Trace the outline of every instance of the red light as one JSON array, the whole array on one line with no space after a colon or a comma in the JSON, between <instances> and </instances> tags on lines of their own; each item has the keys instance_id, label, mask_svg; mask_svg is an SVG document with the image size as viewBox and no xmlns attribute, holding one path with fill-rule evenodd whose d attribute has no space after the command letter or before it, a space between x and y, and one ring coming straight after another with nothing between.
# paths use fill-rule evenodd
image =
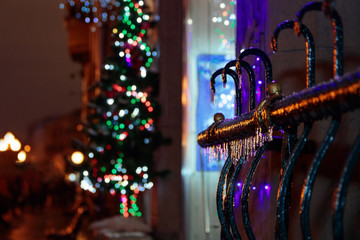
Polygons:
<instances>
[{"instance_id":1,"label":"red light","mask_svg":"<svg viewBox=\"0 0 360 240\"><path fill-rule=\"evenodd\" d=\"M130 52L130 49L126 49L125 52L127 54L131 53Z\"/></svg>"},{"instance_id":2,"label":"red light","mask_svg":"<svg viewBox=\"0 0 360 240\"><path fill-rule=\"evenodd\" d=\"M148 122L149 124L153 124L153 119L149 119Z\"/></svg>"},{"instance_id":3,"label":"red light","mask_svg":"<svg viewBox=\"0 0 360 240\"><path fill-rule=\"evenodd\" d=\"M109 143L106 147L107 150L110 150L111 149L111 145Z\"/></svg>"},{"instance_id":4,"label":"red light","mask_svg":"<svg viewBox=\"0 0 360 240\"><path fill-rule=\"evenodd\" d=\"M123 88L120 86L116 84L113 84L113 88L117 91L119 92L123 91Z\"/></svg>"},{"instance_id":5,"label":"red light","mask_svg":"<svg viewBox=\"0 0 360 240\"><path fill-rule=\"evenodd\" d=\"M146 123L145 126L146 129L150 128L150 124L148 123Z\"/></svg>"},{"instance_id":6,"label":"red light","mask_svg":"<svg viewBox=\"0 0 360 240\"><path fill-rule=\"evenodd\" d=\"M144 129L144 126L140 126L139 129L141 131L145 130Z\"/></svg>"},{"instance_id":7,"label":"red light","mask_svg":"<svg viewBox=\"0 0 360 240\"><path fill-rule=\"evenodd\" d=\"M148 107L152 104L148 101L146 101L145 105Z\"/></svg>"},{"instance_id":8,"label":"red light","mask_svg":"<svg viewBox=\"0 0 360 240\"><path fill-rule=\"evenodd\" d=\"M153 107L149 107L148 110L149 112L153 112Z\"/></svg>"}]
</instances>

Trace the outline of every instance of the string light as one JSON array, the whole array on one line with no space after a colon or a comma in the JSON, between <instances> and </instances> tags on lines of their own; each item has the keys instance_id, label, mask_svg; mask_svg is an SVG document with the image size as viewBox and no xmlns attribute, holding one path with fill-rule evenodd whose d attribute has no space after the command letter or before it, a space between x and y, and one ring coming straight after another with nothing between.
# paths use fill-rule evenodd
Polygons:
<instances>
[{"instance_id":1,"label":"string light","mask_svg":"<svg viewBox=\"0 0 360 240\"><path fill-rule=\"evenodd\" d=\"M119 12L119 8L122 4L116 0L82 0L78 1L72 0L62 0L59 6L60 9L64 9L68 8L71 16L82 20L87 23L95 23L101 26L103 22L107 22L110 18L110 21L114 21ZM124 3L127 0L123 0Z\"/></svg>"}]
</instances>

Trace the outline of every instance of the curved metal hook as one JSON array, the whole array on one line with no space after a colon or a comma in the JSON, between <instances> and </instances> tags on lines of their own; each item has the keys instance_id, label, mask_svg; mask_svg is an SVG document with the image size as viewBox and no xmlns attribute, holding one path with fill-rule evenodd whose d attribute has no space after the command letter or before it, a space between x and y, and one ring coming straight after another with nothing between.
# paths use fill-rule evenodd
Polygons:
<instances>
[{"instance_id":1,"label":"curved metal hook","mask_svg":"<svg viewBox=\"0 0 360 240\"><path fill-rule=\"evenodd\" d=\"M310 231L309 214L310 206L310 202L312 194L312 190L317 174L320 165L331 143L340 123L340 116L338 116L333 118L330 128L323 143L320 147L316 155L309 171L308 176L304 184L300 206L300 210L301 224L303 236L304 239L311 239ZM294 30L300 30L301 22L306 12L315 10L316 11L323 11L325 15L331 19L333 28L334 42L334 48L333 67L334 77L343 75L343 28L341 19L336 10L327 2L313 2L306 5L299 11L297 15Z\"/></svg>"},{"instance_id":2,"label":"curved metal hook","mask_svg":"<svg viewBox=\"0 0 360 240\"><path fill-rule=\"evenodd\" d=\"M229 221L226 217L226 214L224 213L223 204L223 193L225 182L229 175L232 175L232 170L231 168L232 164L232 160L229 156L227 160L226 160L221 172L218 183L216 194L216 200L218 217L222 228L222 235L224 235L224 238L229 240L233 239L231 234L229 225Z\"/></svg>"},{"instance_id":3,"label":"curved metal hook","mask_svg":"<svg viewBox=\"0 0 360 240\"><path fill-rule=\"evenodd\" d=\"M241 91L239 88L239 78L236 72L230 69L226 72L234 79L235 87L235 115L238 116L240 115L242 111L241 98ZM214 72L210 80L210 85L212 92L214 98L215 95L215 81L216 77L223 73L223 69L225 68L221 68Z\"/></svg>"},{"instance_id":4,"label":"curved metal hook","mask_svg":"<svg viewBox=\"0 0 360 240\"><path fill-rule=\"evenodd\" d=\"M300 202L300 214L301 226L303 237L303 239L311 239L310 224L309 215L310 217L310 201L312 196L313 188L314 183L316 178L319 167L327 151L334 139L340 124L340 116L333 118L330 128L322 144L319 148L312 163L306 179L303 187Z\"/></svg>"},{"instance_id":5,"label":"curved metal hook","mask_svg":"<svg viewBox=\"0 0 360 240\"><path fill-rule=\"evenodd\" d=\"M356 140L352 150L345 164L337 190L336 195L336 199L333 210L333 234L335 240L340 240L344 239L343 219L344 211L346 200L346 196L347 190L349 186L351 177L356 164L358 162L360 153L360 132L359 132Z\"/></svg>"},{"instance_id":6,"label":"curved metal hook","mask_svg":"<svg viewBox=\"0 0 360 240\"><path fill-rule=\"evenodd\" d=\"M306 88L314 86L315 82L315 51L314 40L312 35L308 28L303 24L301 24L300 29L300 31L304 38L306 42L306 67L307 71L306 80ZM280 32L284 29L294 29L295 24L294 21L290 20L286 20L277 27L274 32L272 38L271 46L274 52L276 52L278 48L278 37Z\"/></svg>"},{"instance_id":7,"label":"curved metal hook","mask_svg":"<svg viewBox=\"0 0 360 240\"><path fill-rule=\"evenodd\" d=\"M335 9L331 7L330 3L324 2L312 2L305 5L297 14L295 21L295 29L299 35L301 22L305 14L310 11L322 11L327 16L331 18L333 28L334 42L334 49L333 66L334 76L343 76L343 28L341 19L339 15Z\"/></svg>"},{"instance_id":8,"label":"curved metal hook","mask_svg":"<svg viewBox=\"0 0 360 240\"><path fill-rule=\"evenodd\" d=\"M289 159L282 178L280 182L277 197L277 206L276 210L277 212L276 217L277 215L276 224L276 234L279 239L283 240L288 239L287 234L287 222L288 202L289 200L287 195L288 193L288 189L291 185L292 173L295 163L302 151L304 147L312 128L312 123L305 123L304 130L301 137L293 150Z\"/></svg>"},{"instance_id":9,"label":"curved metal hook","mask_svg":"<svg viewBox=\"0 0 360 240\"><path fill-rule=\"evenodd\" d=\"M255 48L249 48L251 49L247 49L240 53L238 60L236 64L236 68L238 73L241 73L242 62L241 62L243 58L249 55L254 55L259 57L263 62L265 67L265 71L266 83L267 85L271 83L272 81L272 67L271 62L269 58L266 54L266 53L259 49Z\"/></svg>"},{"instance_id":10,"label":"curved metal hook","mask_svg":"<svg viewBox=\"0 0 360 240\"><path fill-rule=\"evenodd\" d=\"M250 111L254 109L255 109L255 84L255 75L253 70L250 65L250 64L245 61L241 61L241 67L243 67L246 71L248 76L250 89L249 98L249 103ZM228 62L223 69L222 75L222 79L224 86L226 86L227 80L226 75L228 70L232 67L236 66L237 60L233 60L229 62ZM237 70L238 75L242 74L241 73L241 69L239 70ZM238 83L240 84L239 87L241 87L242 82Z\"/></svg>"},{"instance_id":11,"label":"curved metal hook","mask_svg":"<svg viewBox=\"0 0 360 240\"><path fill-rule=\"evenodd\" d=\"M250 220L248 208L248 199L250 191L251 185L252 179L253 181L253 176L264 153L267 145L267 143L266 143L261 147L260 147L256 153L256 155L251 164L244 182L241 197L241 204L242 216L245 229L247 236L249 240L254 240L256 239L252 230Z\"/></svg>"}]
</instances>

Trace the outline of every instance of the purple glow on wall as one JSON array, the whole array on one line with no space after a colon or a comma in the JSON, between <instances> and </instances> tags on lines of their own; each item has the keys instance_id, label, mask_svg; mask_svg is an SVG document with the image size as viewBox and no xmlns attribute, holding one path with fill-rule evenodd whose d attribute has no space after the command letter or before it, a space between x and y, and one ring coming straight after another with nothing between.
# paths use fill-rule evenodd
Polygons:
<instances>
[{"instance_id":1,"label":"purple glow on wall","mask_svg":"<svg viewBox=\"0 0 360 240\"><path fill-rule=\"evenodd\" d=\"M266 28L267 10L267 0L236 0L237 12L237 18L236 41L236 55L237 57L241 48L257 47L261 40L261 35Z\"/></svg>"},{"instance_id":2,"label":"purple glow on wall","mask_svg":"<svg viewBox=\"0 0 360 240\"><path fill-rule=\"evenodd\" d=\"M236 0L237 16L236 43L236 56L238 57L241 51L241 49L245 49L253 47L261 49L265 49L265 42L264 36L266 27L267 13L267 0ZM257 57L250 62L248 58L244 60L249 62L254 70L256 79L257 78L264 74L262 63L260 63L261 59ZM256 87L256 104L258 104L265 95L264 85L259 81ZM248 92L249 89L243 88L246 92ZM248 96L250 94L242 94Z\"/></svg>"}]
</instances>

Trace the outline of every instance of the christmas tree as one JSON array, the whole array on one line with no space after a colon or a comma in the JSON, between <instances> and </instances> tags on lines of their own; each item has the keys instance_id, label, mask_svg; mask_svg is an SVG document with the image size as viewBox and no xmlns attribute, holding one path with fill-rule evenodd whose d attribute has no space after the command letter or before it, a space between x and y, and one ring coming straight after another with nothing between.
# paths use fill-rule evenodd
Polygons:
<instances>
[{"instance_id":1,"label":"christmas tree","mask_svg":"<svg viewBox=\"0 0 360 240\"><path fill-rule=\"evenodd\" d=\"M149 15L146 11L146 7L143 1L127 0L121 0L119 7L118 23L112 30L113 42L112 46L114 53L106 62L101 80L98 85L100 92L89 104L90 110L86 130L88 138L87 148L84 152L87 157L88 171L83 171L83 187L93 191L107 191L112 195L118 195L120 199L120 212L124 217L133 216L142 216L137 203L138 193L153 187L153 152L162 142L161 135L154 125L159 114L159 107L153 98L157 83L157 75L149 72L149 70L157 51L152 51L146 42L148 29L150 28Z\"/></svg>"}]
</instances>

